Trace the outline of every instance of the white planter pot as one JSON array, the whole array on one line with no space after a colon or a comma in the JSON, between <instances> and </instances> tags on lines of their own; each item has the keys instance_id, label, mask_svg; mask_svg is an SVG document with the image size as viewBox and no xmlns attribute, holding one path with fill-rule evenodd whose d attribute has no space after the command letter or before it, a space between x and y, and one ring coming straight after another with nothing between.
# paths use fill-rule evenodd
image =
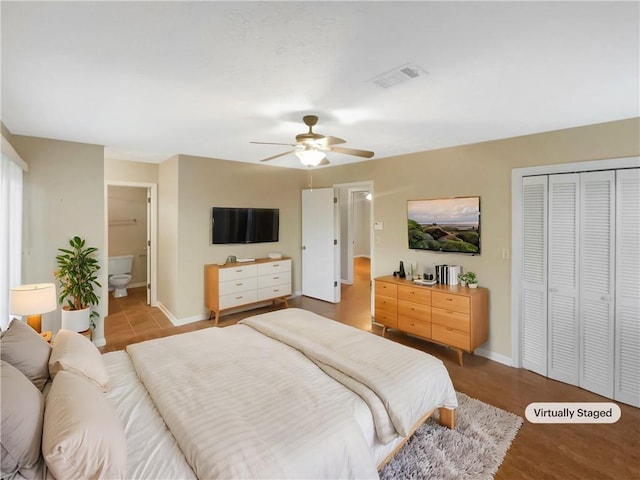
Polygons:
<instances>
[{"instance_id":1,"label":"white planter pot","mask_svg":"<svg viewBox=\"0 0 640 480\"><path fill-rule=\"evenodd\" d=\"M76 332L82 332L90 328L90 307L86 308L81 310L68 310L64 307L61 312L61 320L62 318L61 327L63 329L70 330Z\"/></svg>"},{"instance_id":2,"label":"white planter pot","mask_svg":"<svg viewBox=\"0 0 640 480\"><path fill-rule=\"evenodd\" d=\"M476 288L478 287L478 283L469 283L468 286L470 288Z\"/></svg>"}]
</instances>

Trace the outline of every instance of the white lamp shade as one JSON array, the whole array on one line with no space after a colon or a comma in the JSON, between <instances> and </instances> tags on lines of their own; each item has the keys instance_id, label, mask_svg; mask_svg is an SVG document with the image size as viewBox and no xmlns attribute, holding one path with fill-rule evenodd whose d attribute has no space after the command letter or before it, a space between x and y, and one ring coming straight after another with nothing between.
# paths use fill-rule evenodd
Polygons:
<instances>
[{"instance_id":1,"label":"white lamp shade","mask_svg":"<svg viewBox=\"0 0 640 480\"><path fill-rule=\"evenodd\" d=\"M326 156L324 152L310 148L305 148L304 150L300 150L295 152L296 155L305 166L317 166Z\"/></svg>"},{"instance_id":2,"label":"white lamp shade","mask_svg":"<svg viewBox=\"0 0 640 480\"><path fill-rule=\"evenodd\" d=\"M57 308L57 303L55 285L51 283L43 284L32 284L11 288L10 292L9 313L15 315L21 315L19 316L41 314L53 311Z\"/></svg>"}]
</instances>

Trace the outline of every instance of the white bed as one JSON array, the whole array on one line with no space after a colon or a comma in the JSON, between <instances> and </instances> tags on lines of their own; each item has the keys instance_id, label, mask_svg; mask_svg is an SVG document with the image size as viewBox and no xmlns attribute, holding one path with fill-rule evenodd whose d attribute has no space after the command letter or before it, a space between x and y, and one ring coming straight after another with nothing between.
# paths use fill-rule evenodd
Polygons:
<instances>
[{"instance_id":1,"label":"white bed","mask_svg":"<svg viewBox=\"0 0 640 480\"><path fill-rule=\"evenodd\" d=\"M114 384L109 394L124 422L128 449L128 469L132 478L191 478L195 475L200 478L376 478L378 469L427 415L440 407L455 408L457 403L453 386L441 361L423 353L300 309L287 309L256 316L226 328L212 328L131 345L126 352L112 352L103 356ZM351 379L359 376L381 392L383 410L396 408L400 433L387 434L384 443L379 438L385 428L395 429L394 422L380 420L378 435L371 409L361 397L326 373L327 368L346 372Z\"/></svg>"},{"instance_id":2,"label":"white bed","mask_svg":"<svg viewBox=\"0 0 640 480\"><path fill-rule=\"evenodd\" d=\"M50 354L43 350L53 382L42 393L17 371L3 362L3 385L18 384L40 410L45 422L35 425L30 450L9 467L16 473L7 478L58 478L78 477L144 479L280 478L378 478L378 471L428 416L438 409L452 426L457 399L449 376L440 359L301 309L291 308L251 317L227 328L214 327L130 345L126 350L99 355L94 346L79 334L61 330ZM27 420L34 407L22 408L13 401L13 408ZM37 347L42 347L23 327L14 329ZM33 447L41 444L42 455L34 457ZM16 431L9 440L19 440L24 432Z\"/></svg>"}]
</instances>

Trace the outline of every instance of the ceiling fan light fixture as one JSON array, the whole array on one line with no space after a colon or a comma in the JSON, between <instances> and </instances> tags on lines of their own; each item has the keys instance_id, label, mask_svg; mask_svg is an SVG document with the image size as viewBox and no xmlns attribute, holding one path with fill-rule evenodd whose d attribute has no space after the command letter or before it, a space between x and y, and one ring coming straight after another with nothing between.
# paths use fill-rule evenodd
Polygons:
<instances>
[{"instance_id":1,"label":"ceiling fan light fixture","mask_svg":"<svg viewBox=\"0 0 640 480\"><path fill-rule=\"evenodd\" d=\"M303 149L295 152L296 155L305 166L311 167L318 166L326 156L324 152L311 148L307 147Z\"/></svg>"}]
</instances>

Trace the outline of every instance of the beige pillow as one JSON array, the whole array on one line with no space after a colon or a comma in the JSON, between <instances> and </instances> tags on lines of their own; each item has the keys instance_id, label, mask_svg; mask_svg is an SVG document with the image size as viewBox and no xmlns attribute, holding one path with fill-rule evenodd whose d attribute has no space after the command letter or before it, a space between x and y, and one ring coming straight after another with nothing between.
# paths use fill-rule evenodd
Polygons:
<instances>
[{"instance_id":1,"label":"beige pillow","mask_svg":"<svg viewBox=\"0 0 640 480\"><path fill-rule=\"evenodd\" d=\"M35 330L25 323L15 318L10 324L7 330L0 340L0 358L14 366L30 379L39 390L42 390L49 377L48 363L52 348Z\"/></svg>"},{"instance_id":2,"label":"beige pillow","mask_svg":"<svg viewBox=\"0 0 640 480\"><path fill-rule=\"evenodd\" d=\"M56 479L92 479L96 478L115 479L127 478L127 465L126 442L123 426L110 399L92 383L81 376L61 370L55 377L46 401L42 442L42 451L47 466Z\"/></svg>"},{"instance_id":3,"label":"beige pillow","mask_svg":"<svg viewBox=\"0 0 640 480\"><path fill-rule=\"evenodd\" d=\"M0 440L1 446L0 450L2 478L7 474L19 473L29 480L43 478L44 466L40 452L43 424L43 415L45 403L42 393L35 387L31 381L16 368L4 361L0 361L0 401L1 407Z\"/></svg>"},{"instance_id":4,"label":"beige pillow","mask_svg":"<svg viewBox=\"0 0 640 480\"><path fill-rule=\"evenodd\" d=\"M58 332L54 340L53 348L49 360L49 373L53 379L59 371L68 371L85 377L95 383L98 387L104 391L108 390L108 382L109 378L101 355L96 346L87 338L79 333L63 329Z\"/></svg>"}]
</instances>

